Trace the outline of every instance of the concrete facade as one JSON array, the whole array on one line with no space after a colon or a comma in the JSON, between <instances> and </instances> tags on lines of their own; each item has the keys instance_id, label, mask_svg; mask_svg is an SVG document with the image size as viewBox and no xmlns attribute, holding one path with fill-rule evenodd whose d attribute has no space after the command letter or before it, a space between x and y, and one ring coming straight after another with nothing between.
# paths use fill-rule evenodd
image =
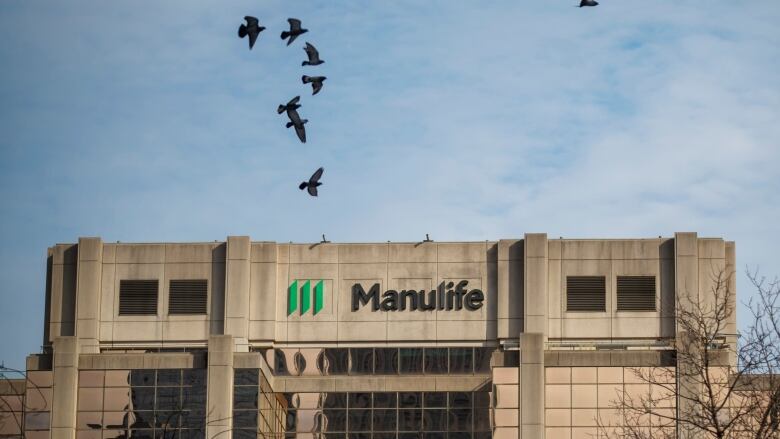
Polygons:
<instances>
[{"instance_id":1,"label":"concrete facade","mask_svg":"<svg viewBox=\"0 0 780 439\"><path fill-rule=\"evenodd\" d=\"M487 388L491 395L490 435L500 438L577 438L593 432L592 420L584 419L605 409L604 386L629 385L622 369L633 366L671 366L663 355L675 349L674 299L684 293L706 297L714 272L735 267L735 244L720 239L700 238L694 233L678 233L669 238L605 240L583 239L548 239L546 233L490 242L339 244L335 243L291 244L252 241L248 236L229 236L225 242L132 244L103 242L100 238L80 238L77 244L57 244L49 249L45 345L53 355L51 438L77 438L76 408L79 370L206 367L208 371L208 435L230 439L234 369L261 368L275 392L334 392L473 391ZM318 348L492 347L491 372L455 375L329 375L324 373L276 375L271 353L276 349L296 350L295 361L320 362L308 354ZM617 311L617 276L649 276L655 278L656 306L653 311ZM603 276L605 280L605 307L604 311L567 311L567 278L573 276ZM121 280L159 280L156 315L119 315ZM169 314L171 280L207 279L207 313L190 315ZM378 284L378 302L397 292L424 291L420 304L430 297L440 300L433 310L373 310L371 301L354 305L357 284L367 293ZM473 290L478 309L447 309L448 297L455 303ZM207 350L207 362L198 367L198 353L150 353L150 350ZM460 284L466 292L448 294ZM33 367L46 370L45 361Z\"/></svg>"}]
</instances>

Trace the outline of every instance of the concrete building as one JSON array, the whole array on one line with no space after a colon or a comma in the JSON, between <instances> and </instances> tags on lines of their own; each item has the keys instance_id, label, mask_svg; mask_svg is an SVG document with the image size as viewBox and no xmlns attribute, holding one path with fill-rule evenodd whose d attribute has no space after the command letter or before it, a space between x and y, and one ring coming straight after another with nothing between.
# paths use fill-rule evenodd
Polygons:
<instances>
[{"instance_id":1,"label":"concrete building","mask_svg":"<svg viewBox=\"0 0 780 439\"><path fill-rule=\"evenodd\" d=\"M584 438L596 433L596 418L609 420L615 392L637 386L627 367L676 367L674 301L681 292L704 294L716 269L734 269L734 244L718 238L700 238L694 233L677 233L671 238L605 240L583 239L549 239L544 233L490 242L340 244L336 243L290 244L251 241L248 236L231 236L223 243L105 243L99 238L80 238L77 244L57 244L48 250L44 352L27 357L27 382L5 385L6 405L26 414L0 413L0 436L61 439L96 439L125 437L246 438L250 437L497 438Z\"/></svg>"}]
</instances>

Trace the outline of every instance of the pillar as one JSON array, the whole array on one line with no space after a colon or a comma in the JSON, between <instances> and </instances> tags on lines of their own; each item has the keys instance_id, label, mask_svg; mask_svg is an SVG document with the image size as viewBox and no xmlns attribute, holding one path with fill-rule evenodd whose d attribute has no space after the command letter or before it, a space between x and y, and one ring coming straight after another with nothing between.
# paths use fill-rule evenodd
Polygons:
<instances>
[{"instance_id":1,"label":"pillar","mask_svg":"<svg viewBox=\"0 0 780 439\"><path fill-rule=\"evenodd\" d=\"M211 335L208 342L208 366L206 438L231 439L234 376L233 363L234 339L229 335Z\"/></svg>"},{"instance_id":2,"label":"pillar","mask_svg":"<svg viewBox=\"0 0 780 439\"><path fill-rule=\"evenodd\" d=\"M79 344L77 338L72 336L56 337L53 343L53 374L51 420L51 439L74 439L76 430L76 417L78 382L78 372Z\"/></svg>"},{"instance_id":3,"label":"pillar","mask_svg":"<svg viewBox=\"0 0 780 439\"><path fill-rule=\"evenodd\" d=\"M249 352L248 336L249 320L249 304L251 257L251 244L249 236L229 236L227 240L227 251L225 277L225 334L233 336L237 352Z\"/></svg>"}]
</instances>

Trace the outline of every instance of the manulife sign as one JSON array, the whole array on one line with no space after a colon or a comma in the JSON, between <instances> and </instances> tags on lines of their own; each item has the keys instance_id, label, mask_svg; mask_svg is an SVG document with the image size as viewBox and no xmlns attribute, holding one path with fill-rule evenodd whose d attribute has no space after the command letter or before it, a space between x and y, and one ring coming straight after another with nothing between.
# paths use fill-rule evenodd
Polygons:
<instances>
[{"instance_id":1,"label":"manulife sign","mask_svg":"<svg viewBox=\"0 0 780 439\"><path fill-rule=\"evenodd\" d=\"M309 311L313 302L313 314L315 315L322 310L324 302L324 284L323 280L318 280L314 285L312 294L312 286L313 281L309 280L294 280L288 290L288 316L293 314L297 310L300 302L300 314L302 315Z\"/></svg>"}]
</instances>

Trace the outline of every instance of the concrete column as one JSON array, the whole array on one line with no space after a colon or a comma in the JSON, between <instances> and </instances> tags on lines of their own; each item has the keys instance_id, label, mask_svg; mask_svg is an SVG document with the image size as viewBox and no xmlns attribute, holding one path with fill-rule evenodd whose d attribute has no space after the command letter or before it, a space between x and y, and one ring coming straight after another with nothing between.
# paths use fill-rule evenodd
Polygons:
<instances>
[{"instance_id":1,"label":"concrete column","mask_svg":"<svg viewBox=\"0 0 780 439\"><path fill-rule=\"evenodd\" d=\"M725 256L726 262L725 264L726 270L730 275L728 287L729 294L729 304L733 307L734 311L730 318L726 328L727 338L727 343L734 348L730 349L729 357L729 365L735 369L737 366L737 359L736 348L738 340L736 335L737 331L736 318L737 313L736 310L736 276L737 278L736 267L735 244L732 240L725 243Z\"/></svg>"},{"instance_id":2,"label":"concrete column","mask_svg":"<svg viewBox=\"0 0 780 439\"><path fill-rule=\"evenodd\" d=\"M225 334L233 336L236 347L236 352L249 352L248 336L249 324L249 306L251 259L251 244L249 236L229 236L227 240L227 250L225 284Z\"/></svg>"},{"instance_id":3,"label":"concrete column","mask_svg":"<svg viewBox=\"0 0 780 439\"><path fill-rule=\"evenodd\" d=\"M525 234L524 241L524 287L523 291L524 307L524 313L523 320L525 333L541 333L546 338L548 324L547 320L548 296L548 248L547 235L543 233L535 233L533 234Z\"/></svg>"},{"instance_id":4,"label":"concrete column","mask_svg":"<svg viewBox=\"0 0 780 439\"><path fill-rule=\"evenodd\" d=\"M88 353L99 353L99 325L100 311L103 244L101 238L79 238L78 251L76 298L76 330L75 334L79 343L79 352Z\"/></svg>"},{"instance_id":5,"label":"concrete column","mask_svg":"<svg viewBox=\"0 0 780 439\"><path fill-rule=\"evenodd\" d=\"M691 305L688 299L695 301L699 299L699 284L698 239L696 233L688 232L684 233L675 233L675 297L677 301L675 309L679 306L684 307ZM699 390L695 382L685 379L684 372L693 366L678 356L677 366L678 388L677 406L680 413L690 412L693 404L686 398L695 395ZM695 347L695 341L678 326L676 321L675 343L677 351L689 351ZM690 433L685 431L678 425L678 437L685 439L689 438Z\"/></svg>"},{"instance_id":6,"label":"concrete column","mask_svg":"<svg viewBox=\"0 0 780 439\"><path fill-rule=\"evenodd\" d=\"M208 371L207 394L207 421L206 438L231 439L234 373L233 366L234 338L229 335L214 335L209 337L208 346Z\"/></svg>"},{"instance_id":7,"label":"concrete column","mask_svg":"<svg viewBox=\"0 0 780 439\"><path fill-rule=\"evenodd\" d=\"M79 345L76 336L56 337L53 344L53 356L54 360L53 369L52 401L51 414L51 439L75 439L78 380L78 373Z\"/></svg>"},{"instance_id":8,"label":"concrete column","mask_svg":"<svg viewBox=\"0 0 780 439\"><path fill-rule=\"evenodd\" d=\"M520 439L543 439L545 435L545 382L544 359L544 335L539 333L522 333L519 340L520 350L519 403Z\"/></svg>"},{"instance_id":9,"label":"concrete column","mask_svg":"<svg viewBox=\"0 0 780 439\"><path fill-rule=\"evenodd\" d=\"M69 244L58 244L50 249L52 262L51 273L51 281L49 295L49 319L47 323L49 327L47 344L53 343L57 336L73 336L75 332L76 274L77 258L77 246Z\"/></svg>"}]
</instances>

